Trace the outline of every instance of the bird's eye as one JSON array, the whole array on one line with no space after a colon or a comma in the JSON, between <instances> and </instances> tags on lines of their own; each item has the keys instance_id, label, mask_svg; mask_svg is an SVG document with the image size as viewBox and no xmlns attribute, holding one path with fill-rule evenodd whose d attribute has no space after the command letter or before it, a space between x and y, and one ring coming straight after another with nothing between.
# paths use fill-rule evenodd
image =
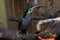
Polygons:
<instances>
[{"instance_id":1,"label":"bird's eye","mask_svg":"<svg viewBox=\"0 0 60 40\"><path fill-rule=\"evenodd\" d=\"M28 10L31 11L31 9Z\"/></svg>"},{"instance_id":2,"label":"bird's eye","mask_svg":"<svg viewBox=\"0 0 60 40\"><path fill-rule=\"evenodd\" d=\"M31 10L30 9L30 11L31 11Z\"/></svg>"}]
</instances>

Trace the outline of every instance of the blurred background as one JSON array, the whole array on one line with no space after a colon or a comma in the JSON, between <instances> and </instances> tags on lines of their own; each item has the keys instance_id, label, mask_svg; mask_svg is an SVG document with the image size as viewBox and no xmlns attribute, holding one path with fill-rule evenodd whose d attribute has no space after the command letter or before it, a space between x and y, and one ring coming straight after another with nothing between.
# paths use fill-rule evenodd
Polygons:
<instances>
[{"instance_id":1,"label":"blurred background","mask_svg":"<svg viewBox=\"0 0 60 40\"><path fill-rule=\"evenodd\" d=\"M8 22L8 18L14 18L12 17L22 18L22 17L24 14L25 10L27 7L27 0L0 0L0 27L5 28L9 28L7 29L14 31L12 30L17 30L18 28L18 23L17 22L9 21ZM35 12L37 13L32 15L34 19L35 18L42 18L44 17L40 15L43 14L54 15L54 13L60 10L60 0L38 0L37 4L38 2L38 5L44 5L45 7L39 9L38 12ZM29 31L33 33L35 30L36 32L36 25L39 20L33 20L31 23L29 30ZM30 0L30 4L33 5L34 5L34 0Z\"/></svg>"}]
</instances>

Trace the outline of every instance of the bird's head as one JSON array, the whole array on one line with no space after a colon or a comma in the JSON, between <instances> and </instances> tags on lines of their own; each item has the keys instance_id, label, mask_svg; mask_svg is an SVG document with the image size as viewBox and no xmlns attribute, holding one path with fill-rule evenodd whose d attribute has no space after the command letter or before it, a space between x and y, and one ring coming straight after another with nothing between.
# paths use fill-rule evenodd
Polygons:
<instances>
[{"instance_id":1,"label":"bird's head","mask_svg":"<svg viewBox=\"0 0 60 40\"><path fill-rule=\"evenodd\" d=\"M28 13L29 15L32 11L33 14L35 12L40 8L45 6L39 5L41 6L34 6L28 9L27 15Z\"/></svg>"}]
</instances>

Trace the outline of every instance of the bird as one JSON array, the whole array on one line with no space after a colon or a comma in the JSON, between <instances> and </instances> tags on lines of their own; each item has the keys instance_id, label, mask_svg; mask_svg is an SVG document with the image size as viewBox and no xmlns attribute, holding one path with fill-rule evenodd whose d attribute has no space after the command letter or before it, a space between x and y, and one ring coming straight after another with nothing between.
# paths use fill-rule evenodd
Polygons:
<instances>
[{"instance_id":1,"label":"bird","mask_svg":"<svg viewBox=\"0 0 60 40\"><path fill-rule=\"evenodd\" d=\"M24 28L28 26L30 24L32 17L32 13L33 13L39 9L40 8L45 6L41 5L36 5L38 6L33 6L29 8L26 9L24 14L22 18L21 19L13 18L7 19L10 21L14 21L18 22L18 30L20 30L20 28Z\"/></svg>"}]
</instances>

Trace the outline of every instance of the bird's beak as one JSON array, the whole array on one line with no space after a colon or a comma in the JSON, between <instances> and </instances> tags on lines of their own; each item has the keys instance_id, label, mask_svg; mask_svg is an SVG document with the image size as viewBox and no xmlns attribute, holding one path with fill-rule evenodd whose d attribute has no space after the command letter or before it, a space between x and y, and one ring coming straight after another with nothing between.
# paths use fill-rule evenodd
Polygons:
<instances>
[{"instance_id":1,"label":"bird's beak","mask_svg":"<svg viewBox=\"0 0 60 40\"><path fill-rule=\"evenodd\" d=\"M41 5L39 6L35 6L33 7L38 9L43 7L45 6Z\"/></svg>"}]
</instances>

